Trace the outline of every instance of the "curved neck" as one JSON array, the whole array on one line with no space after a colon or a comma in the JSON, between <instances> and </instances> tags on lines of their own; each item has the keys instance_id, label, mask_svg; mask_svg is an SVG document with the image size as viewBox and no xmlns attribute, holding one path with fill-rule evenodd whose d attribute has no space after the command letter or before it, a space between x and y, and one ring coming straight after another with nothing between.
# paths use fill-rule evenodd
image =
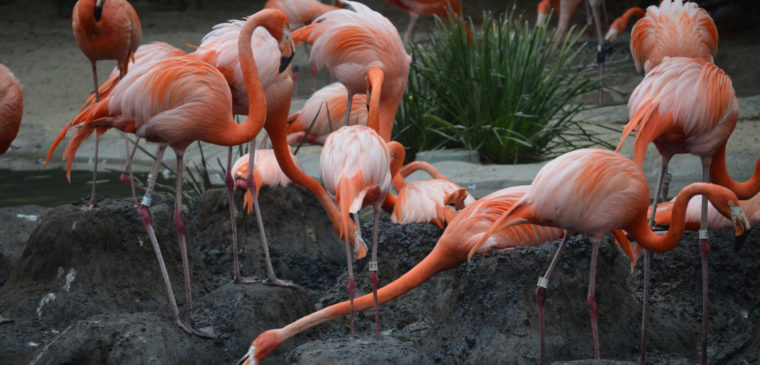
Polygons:
<instances>
[{"instance_id":1,"label":"curved neck","mask_svg":"<svg viewBox=\"0 0 760 365\"><path fill-rule=\"evenodd\" d=\"M400 170L400 174L405 177L418 170L426 171L432 178L441 179L451 181L450 179L442 174L431 164L425 161L413 161L406 165Z\"/></svg>"},{"instance_id":2,"label":"curved neck","mask_svg":"<svg viewBox=\"0 0 760 365\"><path fill-rule=\"evenodd\" d=\"M369 98L368 126L379 133L387 143L390 139L390 138L383 135L380 131L380 100L382 96L382 87L384 80L384 72L378 68L372 68L367 73L367 79Z\"/></svg>"},{"instance_id":3,"label":"curved neck","mask_svg":"<svg viewBox=\"0 0 760 365\"><path fill-rule=\"evenodd\" d=\"M621 33L626 29L631 17L635 16L640 18L645 16L645 10L639 7L632 7L625 11L622 16L614 21L610 28L614 28L618 29L618 32Z\"/></svg>"},{"instance_id":4,"label":"curved neck","mask_svg":"<svg viewBox=\"0 0 760 365\"><path fill-rule=\"evenodd\" d=\"M687 186L679 193L672 205L670 226L666 234L662 235L658 235L653 232L649 226L645 215L640 215L632 225L623 228L631 235L633 241L636 241L646 249L655 252L663 252L671 250L679 243L685 229L685 215L688 202L694 195L702 194L710 198L710 184L700 183L695 183Z\"/></svg>"},{"instance_id":5,"label":"curved neck","mask_svg":"<svg viewBox=\"0 0 760 365\"><path fill-rule=\"evenodd\" d=\"M452 262L452 260L445 260L445 256L437 244L429 255L409 271L396 280L377 290L378 306L396 298L422 283L439 272L456 266L460 262ZM307 329L317 325L349 314L351 310L349 301L346 301L333 305L306 316L282 328L281 333L285 340ZM373 294L367 294L354 300L354 312L359 312L374 307Z\"/></svg>"},{"instance_id":6,"label":"curved neck","mask_svg":"<svg viewBox=\"0 0 760 365\"><path fill-rule=\"evenodd\" d=\"M757 160L753 176L748 180L744 182L737 182L732 179L729 174L726 167L726 144L724 143L713 157L710 168L710 181L716 184L724 186L735 193L739 199L749 199L756 195L760 190L760 158Z\"/></svg>"}]
</instances>

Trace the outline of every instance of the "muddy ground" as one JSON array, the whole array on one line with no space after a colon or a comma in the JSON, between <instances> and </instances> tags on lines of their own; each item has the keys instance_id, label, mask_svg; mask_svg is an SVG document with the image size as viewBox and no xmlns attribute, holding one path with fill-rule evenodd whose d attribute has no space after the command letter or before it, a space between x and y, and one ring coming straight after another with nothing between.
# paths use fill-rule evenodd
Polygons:
<instances>
[{"instance_id":1,"label":"muddy ground","mask_svg":"<svg viewBox=\"0 0 760 365\"><path fill-rule=\"evenodd\" d=\"M295 288L230 284L232 252L226 196L222 190L208 191L185 215L190 247L195 322L198 327L213 326L218 337L206 340L186 334L173 323L154 253L139 217L127 201L103 200L100 211L84 212L69 204L41 214L19 259L4 250L0 259L12 263L9 276L0 289L0 312L15 322L0 325L0 363L231 363L241 356L258 333L270 328L280 327L315 310L346 299L345 251L316 200L301 188L262 189L261 201L275 268L280 277L300 284ZM357 339L350 339L346 317L314 328L284 343L265 363L389 363L420 364L499 363L536 364L539 348L534 290L536 279L547 267L559 242L479 256L455 269L440 274L405 295L381 307L382 340L374 340L372 311L357 315ZM709 354L711 363L748 364L760 362L760 260L760 233L753 231L740 252L735 252L730 230L711 232ZM695 234L687 234L677 249L654 257L650 308L648 362L655 364L689 364L698 361L701 326L701 289L699 256ZM547 355L550 362L586 359L594 355L585 301L590 250L585 240L573 239L563 255L547 292ZM630 275L628 259L615 247L605 243L600 251L597 292L602 357L607 359L630 362L638 357L642 264ZM381 286L406 272L429 252L442 232L431 224L395 225L382 215L379 258ZM173 227L171 200L158 198L151 211L183 319L187 315L178 245ZM264 275L259 237L252 218L237 214L243 275ZM365 259L356 262L358 293L369 291ZM370 210L364 210L363 236L371 238ZM3 231L19 224L9 219L1 221Z\"/></svg>"}]
</instances>

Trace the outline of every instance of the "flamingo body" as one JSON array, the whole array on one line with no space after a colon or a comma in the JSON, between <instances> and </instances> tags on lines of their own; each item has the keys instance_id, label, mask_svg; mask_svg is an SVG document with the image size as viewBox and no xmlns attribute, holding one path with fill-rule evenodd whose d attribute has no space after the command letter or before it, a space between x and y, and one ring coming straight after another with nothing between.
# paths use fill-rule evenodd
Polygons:
<instances>
[{"instance_id":1,"label":"flamingo body","mask_svg":"<svg viewBox=\"0 0 760 365\"><path fill-rule=\"evenodd\" d=\"M308 129L310 133L306 136L308 143L323 144L327 136L333 131L343 126L347 108L347 90L341 83L337 82L326 86L317 91L308 98L301 110L289 116L288 139L290 144L297 143L303 138ZM354 94L351 108L349 124L367 125L368 117L366 94ZM309 130L312 120L314 123Z\"/></svg>"},{"instance_id":2,"label":"flamingo body","mask_svg":"<svg viewBox=\"0 0 760 365\"><path fill-rule=\"evenodd\" d=\"M695 3L678 0L664 0L657 6L649 6L646 11L646 16L637 21L633 27L630 44L631 51L636 67L639 72L643 69L646 74L661 62L665 56L699 58L712 62L718 46L718 33L714 22L707 12Z\"/></svg>"},{"instance_id":3,"label":"flamingo body","mask_svg":"<svg viewBox=\"0 0 760 365\"><path fill-rule=\"evenodd\" d=\"M462 188L453 182L441 179L424 180L410 183L400 190L391 215L391 221L402 224L415 223L434 223L442 229L456 215L456 211L472 203L476 200ZM449 206L452 202L460 207Z\"/></svg>"},{"instance_id":4,"label":"flamingo body","mask_svg":"<svg viewBox=\"0 0 760 365\"><path fill-rule=\"evenodd\" d=\"M129 59L137 49L141 41L141 25L136 12L130 3L125 0L111 0L103 2L101 19L96 19L95 11L96 7L96 0L79 0L75 4L72 15L72 26L75 38L79 47L86 56L93 63L98 60L112 59L116 60L122 76L126 75Z\"/></svg>"},{"instance_id":5,"label":"flamingo body","mask_svg":"<svg viewBox=\"0 0 760 365\"><path fill-rule=\"evenodd\" d=\"M259 149L254 155L254 170L253 175L255 182L256 195L258 196L261 188L265 186L275 187L277 186L284 187L289 186L292 182L281 169L277 161L273 149ZM247 188L244 182L248 175L249 163L250 154L245 154L235 161L232 167L232 178L237 181L237 186L243 188ZM251 193L248 190L245 195L244 208L247 208L249 215L253 210L253 205ZM301 168L299 161L291 152L291 158L298 168Z\"/></svg>"},{"instance_id":6,"label":"flamingo body","mask_svg":"<svg viewBox=\"0 0 760 365\"><path fill-rule=\"evenodd\" d=\"M12 72L4 65L0 63L0 154L5 153L8 149L18 133L23 112L23 98L22 85Z\"/></svg>"}]
</instances>

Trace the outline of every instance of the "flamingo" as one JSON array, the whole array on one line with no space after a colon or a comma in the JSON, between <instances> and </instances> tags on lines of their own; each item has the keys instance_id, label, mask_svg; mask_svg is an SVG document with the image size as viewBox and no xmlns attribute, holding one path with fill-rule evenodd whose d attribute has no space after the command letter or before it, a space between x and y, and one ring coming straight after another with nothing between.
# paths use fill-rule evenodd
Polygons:
<instances>
[{"instance_id":1,"label":"flamingo","mask_svg":"<svg viewBox=\"0 0 760 365\"><path fill-rule=\"evenodd\" d=\"M637 7L631 7L624 12L621 16L613 21L604 37L605 41L612 43L616 40L618 36L624 32L630 19L635 16L639 18L644 17L646 13L643 8Z\"/></svg>"},{"instance_id":2,"label":"flamingo","mask_svg":"<svg viewBox=\"0 0 760 365\"><path fill-rule=\"evenodd\" d=\"M265 127L269 128L269 123L280 123L280 114L288 112L293 85L289 64L294 54L281 54L277 40L265 28L257 28L253 33L251 46L254 51L254 57L259 71L258 75L266 97L267 123ZM249 109L249 98L239 56L238 43L244 21L232 20L214 26L211 32L206 34L193 56L216 66L225 77L232 92L233 102L233 113L238 114L247 114ZM273 271L264 227L258 202L258 188L254 186L255 180L250 174L245 181L251 184L247 191L256 193L252 199L268 271L265 283L272 285L290 286L291 282L279 279ZM232 223L233 265L233 281L237 283L253 283L257 280L240 276L238 255L237 226ZM230 213L230 220L234 222L235 209L233 192L235 183L231 174L232 154L231 145L228 149L228 161L225 182L227 188ZM248 150L255 154L253 139ZM255 156L253 162L258 160Z\"/></svg>"},{"instance_id":3,"label":"flamingo","mask_svg":"<svg viewBox=\"0 0 760 365\"><path fill-rule=\"evenodd\" d=\"M679 242L684 230L684 212L687 201L696 194L704 194L723 215L732 219L738 236L748 231L749 225L734 193L721 186L702 183L696 183L688 186L679 193L674 204L670 228L664 236L655 235L647 223L646 216L649 199L649 190L646 178L636 163L614 152L596 149L581 149L564 154L546 164L538 173L525 195L511 208L498 219L470 250L469 256L473 255L485 244L492 233L518 224L531 223L563 228L568 236L575 233L586 234L592 245L587 302L589 307L594 345L595 359L600 357L596 319L595 284L599 244L606 233L618 229L625 229L634 241L648 250L659 252L667 251L675 247ZM545 286L562 248L561 244L544 278L539 280L539 289ZM537 294L540 307L543 301L543 290L538 290ZM618 233L615 237L620 241L626 239ZM543 345L543 324L540 324L542 341ZM542 364L545 357L542 344Z\"/></svg>"},{"instance_id":4,"label":"flamingo","mask_svg":"<svg viewBox=\"0 0 760 365\"><path fill-rule=\"evenodd\" d=\"M273 149L259 149L254 156L255 160L253 164L254 168L253 177L255 181L254 186L257 197L261 188L265 186L269 186L273 187L277 186L284 187L289 186L292 182L279 167ZM232 176L236 183L236 187L247 191L246 192L244 199L244 209L247 209L248 214L252 214L253 208L253 198L250 191L247 190L247 181L250 154L245 154L236 160L232 167ZM300 164L297 158L291 154L291 157L296 165L300 168Z\"/></svg>"},{"instance_id":5,"label":"flamingo","mask_svg":"<svg viewBox=\"0 0 760 365\"><path fill-rule=\"evenodd\" d=\"M294 113L288 117L288 143L292 145L299 142L305 138L306 142L323 145L328 134L341 127L339 121L345 118L347 106L347 88L337 81L318 90L307 99L300 111ZM366 108L367 102L366 94L354 94L350 113L353 117L353 124L367 125L368 112Z\"/></svg>"},{"instance_id":6,"label":"flamingo","mask_svg":"<svg viewBox=\"0 0 760 365\"><path fill-rule=\"evenodd\" d=\"M685 221L685 226L687 230L696 231L699 229L701 216L701 203L696 196L689 200L686 210ZM739 200L739 205L743 210L752 226L760 224L760 194L758 194L748 200ZM707 229L714 230L732 226L732 222L722 216L712 203L708 203L708 212ZM674 201L659 203L654 220L656 225L667 226L671 225L671 212L674 206Z\"/></svg>"},{"instance_id":7,"label":"flamingo","mask_svg":"<svg viewBox=\"0 0 760 365\"><path fill-rule=\"evenodd\" d=\"M368 122L369 126L378 132L385 141L390 141L395 116L406 86L411 61L411 57L407 54L395 27L388 19L361 3L350 1L343 1L344 6L350 8L327 12L316 19L312 24L293 31L292 36L294 41L311 43L313 47L310 57L318 67L326 64L333 74L348 90L348 109L351 110L352 96L357 93L366 94L371 90L369 101L370 115L375 109L379 116L378 122ZM346 124L348 124L350 113L346 113Z\"/></svg>"},{"instance_id":8,"label":"flamingo","mask_svg":"<svg viewBox=\"0 0 760 365\"><path fill-rule=\"evenodd\" d=\"M328 136L320 157L320 170L322 179L326 188L335 198L344 226L347 227L351 220L349 214L354 214L357 228L359 226L357 213L364 206L373 205L374 211L372 253L369 264L370 278L373 293L377 299L378 278L377 273L377 247L378 233L377 229L380 209L391 186L391 177L397 174L403 160L403 155L398 154L404 149L398 142L390 141L387 145L380 135L368 126L352 125L340 129ZM346 239L346 249L348 272L348 289L350 301L353 303L355 291L355 280L353 274L350 245ZM376 335L380 339L379 309L377 303L375 307ZM355 244L354 249L365 253L356 253L357 257L366 256L366 248ZM354 337L354 322L352 313L351 318L351 336Z\"/></svg>"},{"instance_id":9,"label":"flamingo","mask_svg":"<svg viewBox=\"0 0 760 365\"><path fill-rule=\"evenodd\" d=\"M632 30L630 45L631 51L637 71L641 72L643 67L645 74L661 63L664 57L683 57L700 58L712 62L718 46L718 35L716 26L709 14L695 3L678 0L664 0L657 6L651 6L646 9L646 16L637 21Z\"/></svg>"},{"instance_id":10,"label":"flamingo","mask_svg":"<svg viewBox=\"0 0 760 365\"><path fill-rule=\"evenodd\" d=\"M133 59L127 63L133 71L136 65L141 72L146 72L151 68L138 66L152 64L158 61L177 56L184 55L184 51L180 49L163 42L153 42L153 43L142 45L136 49ZM89 96L80 108L79 112L81 112L96 102L96 98L107 97L113 89L121 80L121 72L118 66L114 68L108 79L98 88L98 92ZM137 206L137 201L132 177L131 162L138 145L139 139L137 139L131 153L127 150L127 159L124 170L129 175L122 174L120 178L123 183L131 186L133 202ZM69 129L73 127L80 127L82 121L75 118L65 126L52 143L46 158L45 167L48 164L53 152L65 136ZM105 132L105 127L101 129Z\"/></svg>"},{"instance_id":11,"label":"flamingo","mask_svg":"<svg viewBox=\"0 0 760 365\"><path fill-rule=\"evenodd\" d=\"M335 6L324 4L316 0L268 0L265 5L265 8L277 9L286 14L290 26L294 29L309 24L320 15L326 12L339 9L338 4ZM313 62L311 65L311 74L314 85L316 85L317 69Z\"/></svg>"},{"instance_id":12,"label":"flamingo","mask_svg":"<svg viewBox=\"0 0 760 365\"><path fill-rule=\"evenodd\" d=\"M732 179L727 171L725 158L726 154L726 142L719 147L713 159L710 169L710 180L717 184L727 187L736 193L740 199L748 199L760 193L760 157L756 163L754 173L750 179L744 182L737 182Z\"/></svg>"},{"instance_id":13,"label":"flamingo","mask_svg":"<svg viewBox=\"0 0 760 365\"><path fill-rule=\"evenodd\" d=\"M620 150L627 135L633 131L637 132L634 148L634 161L639 166L643 166L647 145L653 141L660 154L661 166L652 208L656 215L656 204L660 197L668 163L673 155L679 153L690 153L700 156L703 167L703 182L709 182L710 165L721 145L725 145L738 120L738 104L730 78L718 67L705 59L678 57L665 57L659 65L649 71L631 95L628 105L630 120L623 132L617 150ZM702 226L705 231L700 233L700 247L702 254L703 296L703 362L706 362L707 298L707 257L709 250L706 228L707 200L703 199L702 214ZM645 292L642 324L641 357L643 362L646 328L646 305L648 298L648 280L649 252L646 252L644 267Z\"/></svg>"},{"instance_id":14,"label":"flamingo","mask_svg":"<svg viewBox=\"0 0 760 365\"><path fill-rule=\"evenodd\" d=\"M417 21L420 16L431 16L435 15L441 17L445 17L452 13L457 16L461 15L459 0L387 0L385 1L410 15L410 22L404 34L404 39L414 41L414 34L413 29Z\"/></svg>"},{"instance_id":15,"label":"flamingo","mask_svg":"<svg viewBox=\"0 0 760 365\"><path fill-rule=\"evenodd\" d=\"M528 190L529 186L516 186L497 191L477 200L463 209L449 224L431 252L418 264L399 278L378 290L378 303L383 304L400 296L421 284L438 273L455 268L467 260L470 250L489 229L494 221L511 208L524 194ZM247 363L258 363L275 351L280 344L299 333L317 325L349 314L351 304L347 301L332 305L301 318L296 321L281 328L265 331L256 337L243 360ZM538 245L548 241L557 240L563 236L563 231L558 228L529 224L522 224L497 230L488 240L488 245L481 248L482 253L488 249L507 250L517 247ZM373 297L369 294L355 299L355 311L361 311L371 308L373 304Z\"/></svg>"},{"instance_id":16,"label":"flamingo","mask_svg":"<svg viewBox=\"0 0 760 365\"><path fill-rule=\"evenodd\" d=\"M140 22L136 12L130 3L125 0L81 0L76 2L72 14L72 26L75 39L79 47L91 63L94 83L95 100L100 101L96 64L96 60L103 60L116 59L120 72L120 78L127 74L128 62L140 44L142 32ZM92 190L90 200L85 209L91 209L96 208L96 183L98 156L98 138L106 129L99 129L96 138L94 161Z\"/></svg>"},{"instance_id":17,"label":"flamingo","mask_svg":"<svg viewBox=\"0 0 760 365\"><path fill-rule=\"evenodd\" d=\"M125 131L131 131L142 137L159 144L148 187L138 211L155 250L165 284L176 323L187 332L202 336L209 336L207 332L196 330L180 319L168 276L153 228L150 212L151 197L162 158L167 146L171 146L177 156L177 178L174 220L182 252L188 310L192 321L192 308L184 224L181 217L183 156L186 146L197 140L220 145L232 146L253 140L264 124L267 113L264 91L259 80L256 62L253 57L251 45L252 34L257 26L262 26L285 47L283 28L288 25L284 14L276 10L263 10L248 18L241 30L238 44L240 60L248 94L250 108L245 122L239 125L234 122L232 110L232 96L226 79L217 68L192 56L175 57L149 65L150 70L143 72L136 70L128 75L114 88L109 97L94 104L80 114L77 119L83 119L82 126L66 148L65 154L70 163L80 143L98 127L115 127Z\"/></svg>"},{"instance_id":18,"label":"flamingo","mask_svg":"<svg viewBox=\"0 0 760 365\"><path fill-rule=\"evenodd\" d=\"M23 111L23 98L22 85L9 68L0 63L0 155L6 152L17 135L22 117Z\"/></svg>"}]
</instances>

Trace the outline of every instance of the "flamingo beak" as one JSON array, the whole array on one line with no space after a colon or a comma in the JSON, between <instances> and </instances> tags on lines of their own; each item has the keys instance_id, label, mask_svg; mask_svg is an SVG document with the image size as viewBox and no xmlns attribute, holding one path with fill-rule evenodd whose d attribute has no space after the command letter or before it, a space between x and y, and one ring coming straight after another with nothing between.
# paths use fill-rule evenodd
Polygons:
<instances>
[{"instance_id":1,"label":"flamingo beak","mask_svg":"<svg viewBox=\"0 0 760 365\"><path fill-rule=\"evenodd\" d=\"M732 222L734 226L735 230L736 237L735 242L735 251L739 251L741 248L748 235L750 227L750 224L743 211L740 207L729 203L731 208L732 216Z\"/></svg>"},{"instance_id":2,"label":"flamingo beak","mask_svg":"<svg viewBox=\"0 0 760 365\"><path fill-rule=\"evenodd\" d=\"M105 0L97 0L94 9L94 17L97 23L101 18L103 5L104 7Z\"/></svg>"},{"instance_id":3,"label":"flamingo beak","mask_svg":"<svg viewBox=\"0 0 760 365\"><path fill-rule=\"evenodd\" d=\"M283 52L280 60L279 73L284 72L288 67L292 61L295 56L295 46L293 41L290 35L288 30L283 38L282 43L286 42L290 49L290 52ZM285 50L284 44L282 44L281 49Z\"/></svg>"}]
</instances>

